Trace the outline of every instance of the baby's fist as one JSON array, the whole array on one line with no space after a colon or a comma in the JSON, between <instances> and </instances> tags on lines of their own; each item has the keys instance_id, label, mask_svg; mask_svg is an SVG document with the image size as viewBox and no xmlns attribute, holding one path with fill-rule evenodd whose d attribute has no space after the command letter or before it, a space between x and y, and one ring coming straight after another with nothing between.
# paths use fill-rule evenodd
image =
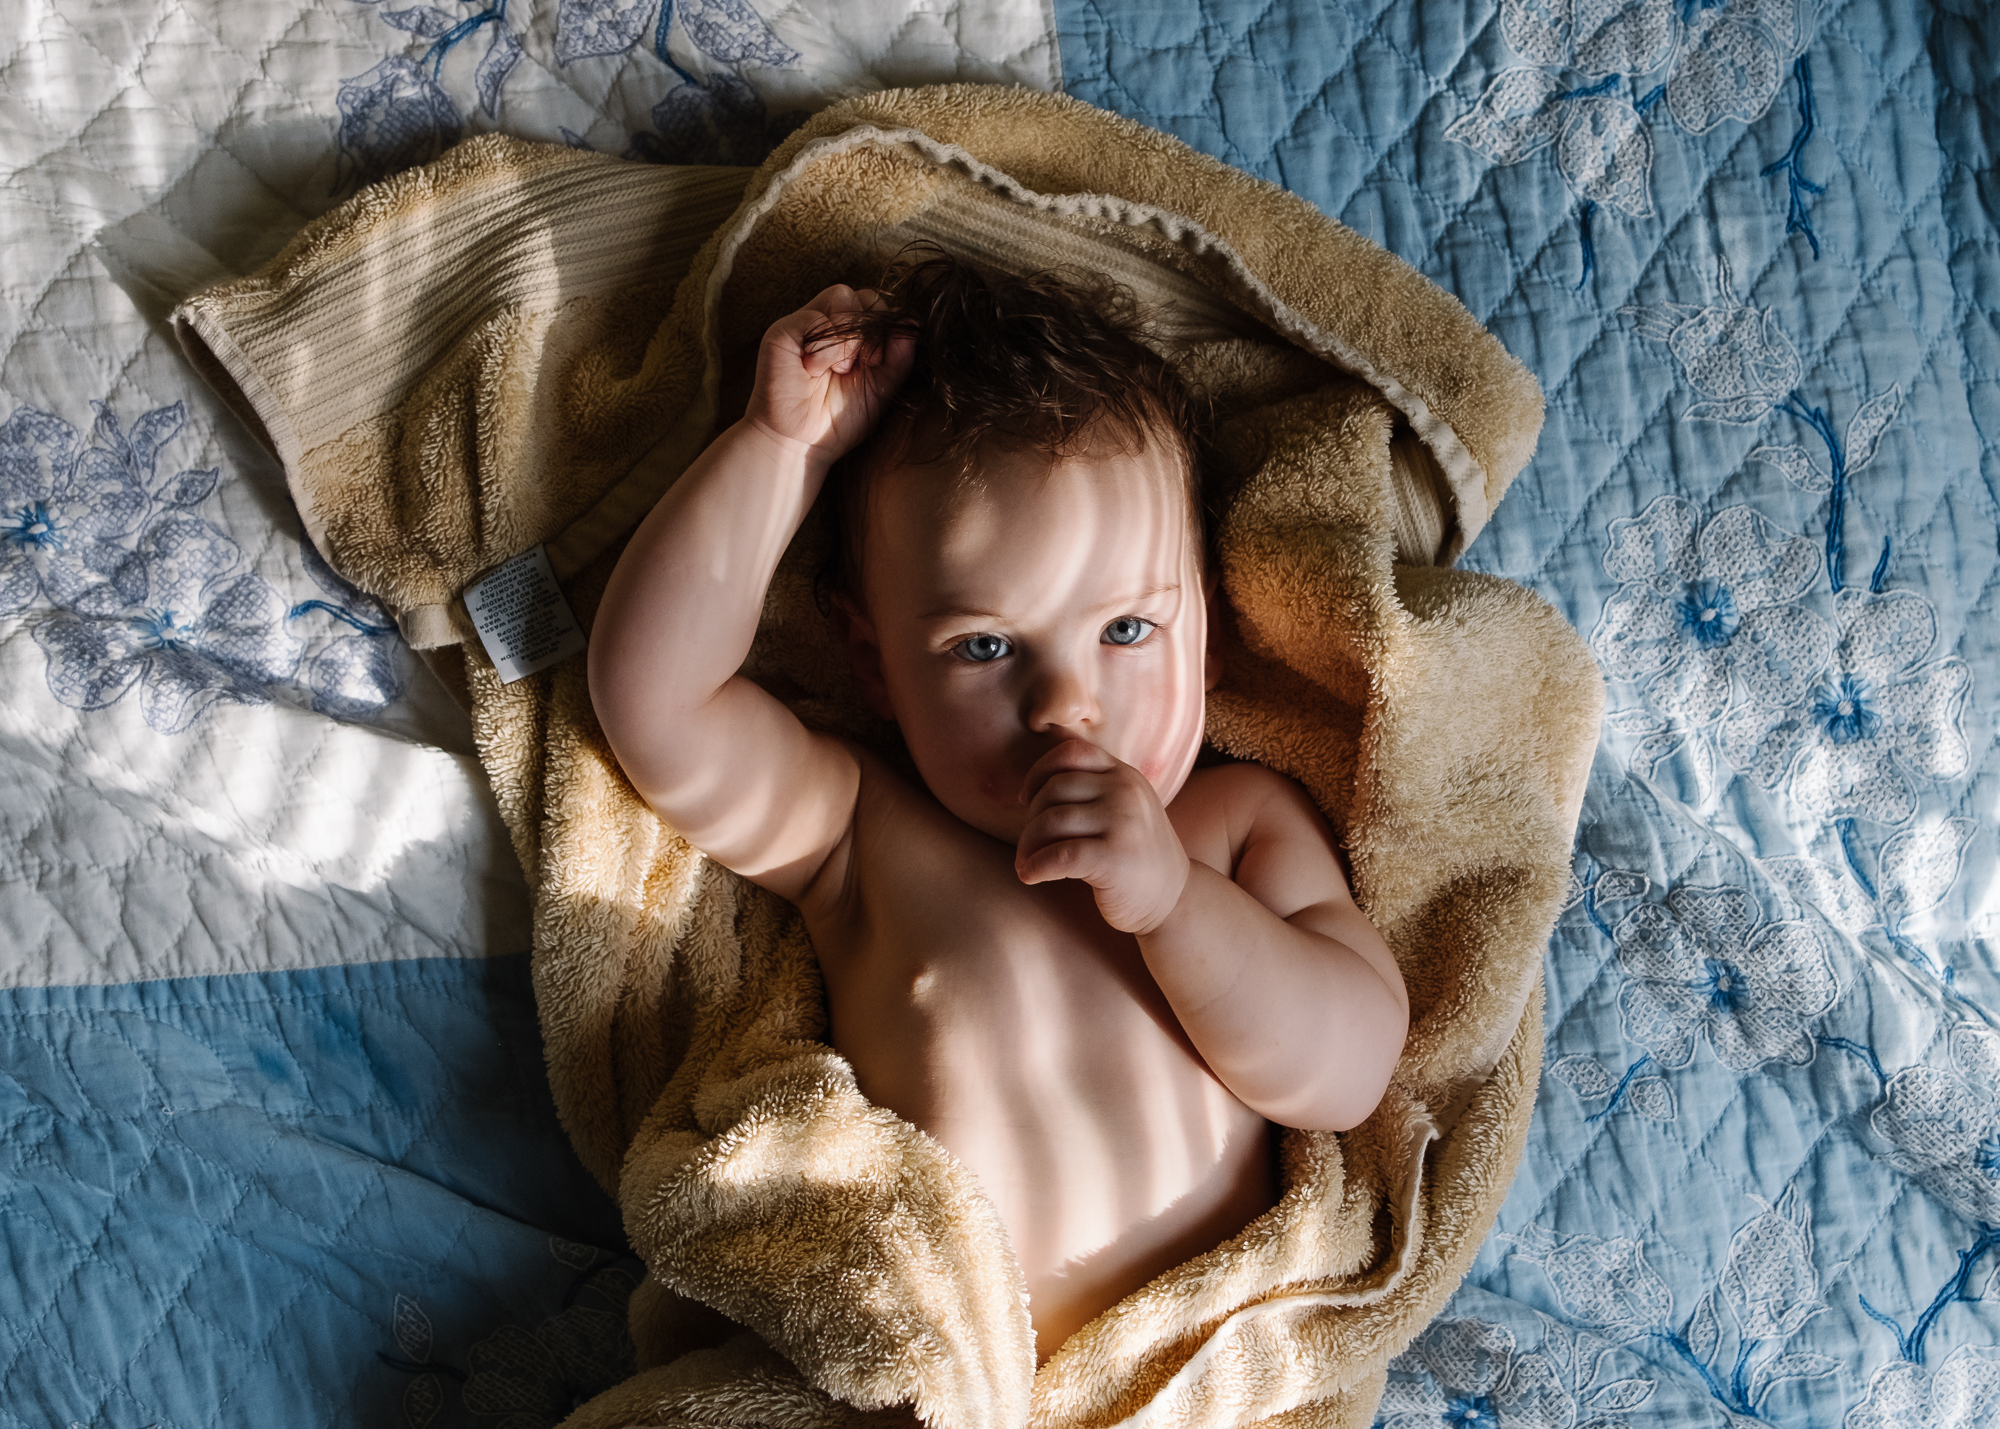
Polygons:
<instances>
[{"instance_id":1,"label":"baby's fist","mask_svg":"<svg viewBox=\"0 0 2000 1429\"><path fill-rule=\"evenodd\" d=\"M1072 877L1091 884L1100 913L1111 927L1140 936L1156 930L1177 905L1188 879L1189 860L1153 786L1137 769L1087 741L1073 738L1049 751L1028 771L1021 796L1029 803L1029 818L1017 844L1016 871L1025 885Z\"/></svg>"},{"instance_id":2,"label":"baby's fist","mask_svg":"<svg viewBox=\"0 0 2000 1429\"><path fill-rule=\"evenodd\" d=\"M844 284L826 288L803 308L777 321L767 330L759 351L755 383L745 416L747 421L783 442L804 447L812 458L828 465L865 438L885 402L908 373L914 354L914 339L897 333L880 347L871 346L858 332L843 329L846 322L881 305L884 299L870 289L858 292ZM811 342L816 332L831 326L832 337Z\"/></svg>"}]
</instances>

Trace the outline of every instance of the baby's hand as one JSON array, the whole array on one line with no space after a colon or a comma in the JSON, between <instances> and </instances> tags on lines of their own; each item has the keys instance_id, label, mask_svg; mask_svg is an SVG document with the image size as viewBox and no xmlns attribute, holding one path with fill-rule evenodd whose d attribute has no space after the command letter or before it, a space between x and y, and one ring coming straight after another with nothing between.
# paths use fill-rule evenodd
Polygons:
<instances>
[{"instance_id":1,"label":"baby's hand","mask_svg":"<svg viewBox=\"0 0 2000 1429\"><path fill-rule=\"evenodd\" d=\"M1016 870L1025 885L1072 877L1092 884L1099 911L1109 925L1127 933L1146 934L1160 927L1179 901L1189 876L1189 860L1152 784L1136 769L1089 742L1072 738L1048 752L1028 772L1021 796L1030 803L1029 818L1017 844Z\"/></svg>"},{"instance_id":2,"label":"baby's hand","mask_svg":"<svg viewBox=\"0 0 2000 1429\"><path fill-rule=\"evenodd\" d=\"M753 390L744 420L783 442L806 447L810 456L827 465L865 438L883 404L908 373L914 353L914 339L905 335L894 336L885 349L871 354L856 335L804 349L805 337L830 320L873 309L882 300L872 289L858 292L843 284L823 290L805 307L771 325L761 344Z\"/></svg>"}]
</instances>

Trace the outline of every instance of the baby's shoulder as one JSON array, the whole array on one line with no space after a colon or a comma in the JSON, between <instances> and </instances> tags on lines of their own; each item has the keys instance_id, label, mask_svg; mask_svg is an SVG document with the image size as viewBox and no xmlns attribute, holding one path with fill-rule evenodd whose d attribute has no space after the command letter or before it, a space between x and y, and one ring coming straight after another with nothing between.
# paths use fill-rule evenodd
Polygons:
<instances>
[{"instance_id":1,"label":"baby's shoulder","mask_svg":"<svg viewBox=\"0 0 2000 1429\"><path fill-rule=\"evenodd\" d=\"M1227 762L1193 770L1170 806L1167 813L1191 854L1226 870L1233 867L1245 844L1252 838L1283 838L1289 833L1325 838L1328 825L1306 791L1295 781L1267 767L1252 762Z\"/></svg>"}]
</instances>

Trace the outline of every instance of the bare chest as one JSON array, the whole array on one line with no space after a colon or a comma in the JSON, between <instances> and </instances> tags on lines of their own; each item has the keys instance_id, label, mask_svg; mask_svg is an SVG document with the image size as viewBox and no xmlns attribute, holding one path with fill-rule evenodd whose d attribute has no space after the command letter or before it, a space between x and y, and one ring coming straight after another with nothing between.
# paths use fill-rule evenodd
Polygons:
<instances>
[{"instance_id":1,"label":"bare chest","mask_svg":"<svg viewBox=\"0 0 2000 1429\"><path fill-rule=\"evenodd\" d=\"M881 823L872 839L857 839L846 905L836 916L808 919L827 983L833 1044L853 1066L864 1093L936 1137L977 1172L1001 1208L1087 1165L1097 1173L1077 1193L1096 1201L1115 1189L1142 1219L1215 1175L1219 1166L1262 1153L1267 1125L1218 1082L1198 1055L1147 968L1135 939L1104 924L1088 885L1073 881L1024 887L1013 872L1013 850L938 811Z\"/></svg>"}]
</instances>

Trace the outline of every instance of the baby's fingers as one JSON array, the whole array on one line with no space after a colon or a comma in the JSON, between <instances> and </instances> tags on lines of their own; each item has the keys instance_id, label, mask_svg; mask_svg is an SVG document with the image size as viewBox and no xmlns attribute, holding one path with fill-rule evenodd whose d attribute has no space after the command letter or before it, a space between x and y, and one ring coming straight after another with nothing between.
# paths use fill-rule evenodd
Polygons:
<instances>
[{"instance_id":1,"label":"baby's fingers","mask_svg":"<svg viewBox=\"0 0 2000 1429\"><path fill-rule=\"evenodd\" d=\"M1069 773L1102 774L1110 772L1118 766L1119 761L1103 749L1085 740L1074 738L1064 741L1048 751L1032 765L1024 779L1018 797L1022 803L1033 803L1041 790L1058 775Z\"/></svg>"},{"instance_id":2,"label":"baby's fingers","mask_svg":"<svg viewBox=\"0 0 2000 1429\"><path fill-rule=\"evenodd\" d=\"M1102 874L1105 852L1102 840L1094 837L1067 838L1044 844L1029 852L1026 847L1024 835L1024 847L1017 852L1016 867L1017 875L1024 886L1065 879L1077 879L1091 883Z\"/></svg>"}]
</instances>

